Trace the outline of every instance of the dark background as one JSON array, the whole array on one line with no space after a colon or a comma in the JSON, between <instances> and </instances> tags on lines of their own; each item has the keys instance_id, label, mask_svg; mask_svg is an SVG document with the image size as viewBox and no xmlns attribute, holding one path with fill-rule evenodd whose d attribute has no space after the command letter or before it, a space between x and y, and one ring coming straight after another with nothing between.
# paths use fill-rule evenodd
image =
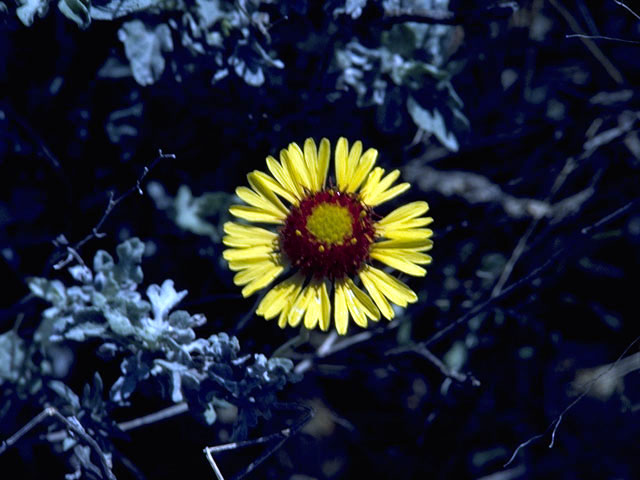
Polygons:
<instances>
[{"instance_id":1,"label":"dark background","mask_svg":"<svg viewBox=\"0 0 640 480\"><path fill-rule=\"evenodd\" d=\"M0 16L0 232L0 333L9 330L22 313L21 336L28 339L46 305L35 301L19 302L28 292L25 281L30 276L69 278L51 267L61 254L52 241L61 233L73 243L90 233L104 212L110 191L125 193L162 149L178 158L158 161L145 180L159 182L171 196L184 184L197 196L210 191L231 194L251 169L265 169L264 158L295 140L347 137L378 149L380 166L401 169L414 188L396 203L426 198L434 218L434 260L426 278L407 280L420 298L393 327L377 331L371 338L315 363L300 382L286 387L280 398L314 406L316 418L249 477L299 480L333 478L637 479L640 393L637 371L607 373L612 389L600 389L600 381L561 419L552 449L549 426L580 393L580 375L615 361L638 335L640 217L637 200L639 185L640 45L595 39L596 54L579 38L564 38L578 25L583 32L640 42L640 21L615 2L531 1L505 16L483 11L483 2L451 2L451 12L472 12L453 21L459 45L451 48L452 81L471 127L455 130L461 150L452 153L428 135L416 142L416 127L400 103L393 128L383 121L392 114L373 106L358 107L354 92L336 92L336 72L331 69L333 46L357 37L366 45L387 28L373 1L358 19L335 19L322 1L286 10L288 21L273 22L271 44L286 68L267 72L265 85L252 87L233 75L212 86L205 67L177 82L168 71L152 86L142 87L131 78L100 78L97 73L111 54L125 58L117 33L121 22L95 22L84 32L54 9L28 29L8 15ZM295 333L254 317L238 326L254 303L242 298L221 258L222 244L180 229L147 195L133 193L120 203L101 227L106 237L92 239L79 252L88 260L100 247L111 252L120 241L135 235L153 246L143 262L146 284L170 278L190 295L182 307L205 314L209 322L198 331L203 337L222 330L237 334L244 351L272 352ZM222 421L209 428L186 415L133 432L116 444L145 478L214 477L200 450L228 439L229 425ZM525 278L517 287L428 347L441 359L463 359L459 368L482 382L479 387L446 379L436 366L415 352L389 355L397 345L426 339L489 298L507 260L525 234L524 249L504 287ZM0 469L15 468L23 478L60 478L69 468L34 434L0 457ZM77 362L67 383L79 389L99 368L107 385L117 377L117 366L97 363L89 348L73 347ZM219 455L221 469L229 478L259 454L261 446ZM141 113L121 121L132 128L114 143L106 132L112 112L140 104ZM117 421L145 414L167 405L150 388ZM508 209L511 200L520 205L532 198L560 207L538 220ZM287 422L285 416L264 421L249 437L277 431ZM506 469L502 468L519 444L542 432L544 437L528 445ZM587 149L584 142L610 129L611 140ZM21 413L25 421L40 410L26 401ZM319 333L299 354L306 355L324 339ZM131 478L131 470L116 464L118 478ZM269 7L274 20L280 15L288 3ZM568 164L570 170L555 192L554 184ZM0 438L14 433L0 422ZM637 355L637 344L626 355Z\"/></svg>"}]
</instances>

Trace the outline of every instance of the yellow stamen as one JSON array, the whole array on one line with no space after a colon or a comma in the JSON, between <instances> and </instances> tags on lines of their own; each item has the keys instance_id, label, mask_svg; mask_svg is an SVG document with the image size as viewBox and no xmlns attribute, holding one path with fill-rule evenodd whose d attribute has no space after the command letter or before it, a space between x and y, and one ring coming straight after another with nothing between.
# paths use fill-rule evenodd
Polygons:
<instances>
[{"instance_id":1,"label":"yellow stamen","mask_svg":"<svg viewBox=\"0 0 640 480\"><path fill-rule=\"evenodd\" d=\"M342 244L346 238L352 235L352 229L353 217L347 208L343 206L330 203L322 203L314 207L306 222L306 229L318 240L329 245Z\"/></svg>"}]
</instances>

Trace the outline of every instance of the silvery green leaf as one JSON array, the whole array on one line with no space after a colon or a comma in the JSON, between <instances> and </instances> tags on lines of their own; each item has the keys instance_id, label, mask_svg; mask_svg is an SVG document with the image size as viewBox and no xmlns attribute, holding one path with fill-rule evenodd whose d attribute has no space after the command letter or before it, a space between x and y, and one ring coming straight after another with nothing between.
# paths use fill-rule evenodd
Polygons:
<instances>
[{"instance_id":1,"label":"silvery green leaf","mask_svg":"<svg viewBox=\"0 0 640 480\"><path fill-rule=\"evenodd\" d=\"M144 10L158 3L157 0L111 0L103 5L99 5L103 2L95 2L91 5L90 14L93 19L100 20L111 20L125 16L135 12Z\"/></svg>"},{"instance_id":2,"label":"silvery green leaf","mask_svg":"<svg viewBox=\"0 0 640 480\"><path fill-rule=\"evenodd\" d=\"M129 319L119 311L112 309L108 309L104 311L104 315L107 320L109 327L112 331L118 335L124 336L128 336L134 334L134 328Z\"/></svg>"},{"instance_id":3,"label":"silvery green leaf","mask_svg":"<svg viewBox=\"0 0 640 480\"><path fill-rule=\"evenodd\" d=\"M64 304L67 297L65 288L63 283L58 280L48 281L47 279L35 277L28 280L28 286L33 294L55 305Z\"/></svg>"},{"instance_id":4,"label":"silvery green leaf","mask_svg":"<svg viewBox=\"0 0 640 480\"><path fill-rule=\"evenodd\" d=\"M136 81L143 86L152 84L159 79L165 69L165 61L162 55L163 51L169 52L173 50L173 43L169 27L165 24L160 24L152 30L147 28L141 20L134 20L129 22L125 22L118 32L118 38L124 43L125 53L130 62L133 75Z\"/></svg>"},{"instance_id":5,"label":"silvery green leaf","mask_svg":"<svg viewBox=\"0 0 640 480\"><path fill-rule=\"evenodd\" d=\"M187 312L182 310L178 310L171 313L168 318L169 324L174 327L179 329L183 329L190 328L196 325L192 325L191 315Z\"/></svg>"},{"instance_id":6,"label":"silvery green leaf","mask_svg":"<svg viewBox=\"0 0 640 480\"><path fill-rule=\"evenodd\" d=\"M177 225L185 230L190 231L199 235L207 235L215 239L219 236L217 230L208 222L202 218L208 213L207 210L211 211L211 202L201 197L194 198L190 190L186 185L182 185L178 191L175 200L175 221ZM206 210L202 207L210 207Z\"/></svg>"},{"instance_id":7,"label":"silvery green leaf","mask_svg":"<svg viewBox=\"0 0 640 480\"><path fill-rule=\"evenodd\" d=\"M5 379L11 382L16 382L19 377L21 367L25 359L24 342L13 330L0 335L0 386Z\"/></svg>"},{"instance_id":8,"label":"silvery green leaf","mask_svg":"<svg viewBox=\"0 0 640 480\"><path fill-rule=\"evenodd\" d=\"M143 356L143 351L139 350L136 354L126 358L122 361L121 366L122 376L119 377L113 385L110 391L110 397L115 401L119 403L124 402L135 390L139 382L149 377L151 366L147 363L146 356Z\"/></svg>"},{"instance_id":9,"label":"silvery green leaf","mask_svg":"<svg viewBox=\"0 0 640 480\"><path fill-rule=\"evenodd\" d=\"M90 0L59 0L58 5L59 10L68 18L76 23L80 28L85 29L91 24L91 18L89 12L91 5Z\"/></svg>"},{"instance_id":10,"label":"silvery green leaf","mask_svg":"<svg viewBox=\"0 0 640 480\"><path fill-rule=\"evenodd\" d=\"M56 380L52 380L47 383L49 388L59 395L65 402L67 404L76 412L80 409L80 401L78 396L67 385L60 381Z\"/></svg>"},{"instance_id":11,"label":"silvery green leaf","mask_svg":"<svg viewBox=\"0 0 640 480\"><path fill-rule=\"evenodd\" d=\"M162 286L160 286L153 284L148 287L146 293L152 305L153 314L156 321L164 319L170 310L174 307L189 293L185 290L178 292L175 290L173 281L168 279L163 282Z\"/></svg>"},{"instance_id":12,"label":"silvery green leaf","mask_svg":"<svg viewBox=\"0 0 640 480\"><path fill-rule=\"evenodd\" d=\"M335 17L341 14L345 14L350 15L353 19L357 19L361 14L367 3L367 0L346 0L344 7L340 7L335 9L333 13L334 17Z\"/></svg>"},{"instance_id":13,"label":"silvery green leaf","mask_svg":"<svg viewBox=\"0 0 640 480\"><path fill-rule=\"evenodd\" d=\"M88 338L101 336L106 330L106 325L102 324L98 324L91 322L86 322L74 327L65 332L64 336L68 339L80 342L84 341Z\"/></svg>"},{"instance_id":14,"label":"silvery green leaf","mask_svg":"<svg viewBox=\"0 0 640 480\"><path fill-rule=\"evenodd\" d=\"M446 147L450 150L456 152L459 148L458 143L453 133L447 130L444 120L437 108L434 108L432 113L421 106L410 96L407 101L407 109L415 124L420 128L432 134Z\"/></svg>"},{"instance_id":15,"label":"silvery green leaf","mask_svg":"<svg viewBox=\"0 0 640 480\"><path fill-rule=\"evenodd\" d=\"M466 348L464 342L460 341L456 341L445 355L444 354L443 361L452 371L457 372L463 367L467 359L468 353Z\"/></svg>"},{"instance_id":16,"label":"silvery green leaf","mask_svg":"<svg viewBox=\"0 0 640 480\"><path fill-rule=\"evenodd\" d=\"M115 264L112 256L107 252L103 250L98 250L94 257L93 268L95 272L109 272L113 269Z\"/></svg>"},{"instance_id":17,"label":"silvery green leaf","mask_svg":"<svg viewBox=\"0 0 640 480\"><path fill-rule=\"evenodd\" d=\"M99 357L106 360L110 360L114 358L118 353L122 349L115 343L111 342L107 342L99 346L97 352L96 352Z\"/></svg>"},{"instance_id":18,"label":"silvery green leaf","mask_svg":"<svg viewBox=\"0 0 640 480\"><path fill-rule=\"evenodd\" d=\"M257 65L249 65L244 59L232 54L229 58L229 64L233 67L236 74L240 77L244 79L247 84L255 87L259 87L264 83L265 79L263 71L261 67Z\"/></svg>"},{"instance_id":19,"label":"silvery green leaf","mask_svg":"<svg viewBox=\"0 0 640 480\"><path fill-rule=\"evenodd\" d=\"M73 447L77 444L77 440L74 438L67 435L63 440L62 447L63 451L67 451Z\"/></svg>"},{"instance_id":20,"label":"silvery green leaf","mask_svg":"<svg viewBox=\"0 0 640 480\"><path fill-rule=\"evenodd\" d=\"M136 138L139 132L138 127L143 111L143 103L139 102L129 107L113 111L109 116L105 128L110 141L115 144L120 144L124 138ZM132 70L128 69L130 76Z\"/></svg>"},{"instance_id":21,"label":"silvery green leaf","mask_svg":"<svg viewBox=\"0 0 640 480\"><path fill-rule=\"evenodd\" d=\"M21 22L26 26L31 26L33 23L35 15L37 15L42 18L47 13L49 4L48 0L17 0L20 5L16 10L16 13Z\"/></svg>"},{"instance_id":22,"label":"silvery green leaf","mask_svg":"<svg viewBox=\"0 0 640 480\"><path fill-rule=\"evenodd\" d=\"M140 265L145 248L144 242L139 239L134 237L118 245L116 249L119 261L115 268L117 280L122 284L128 281L138 284L142 282L143 278L143 274Z\"/></svg>"},{"instance_id":23,"label":"silvery green leaf","mask_svg":"<svg viewBox=\"0 0 640 480\"><path fill-rule=\"evenodd\" d=\"M93 279L93 275L91 271L87 266L83 265L74 265L68 269L69 272L74 279L82 283L90 283Z\"/></svg>"},{"instance_id":24,"label":"silvery green leaf","mask_svg":"<svg viewBox=\"0 0 640 480\"><path fill-rule=\"evenodd\" d=\"M206 421L208 425L212 425L217 419L217 414L215 409L211 402L210 402L204 412L204 416Z\"/></svg>"},{"instance_id":25,"label":"silvery green leaf","mask_svg":"<svg viewBox=\"0 0 640 480\"><path fill-rule=\"evenodd\" d=\"M162 369L166 370L170 375L172 388L172 402L177 403L182 402L184 398L182 392L182 375L186 373L188 369L185 365L175 362L170 362L160 359L156 359L154 363L157 365L150 371L154 375L158 375ZM157 368L161 366L161 370Z\"/></svg>"},{"instance_id":26,"label":"silvery green leaf","mask_svg":"<svg viewBox=\"0 0 640 480\"><path fill-rule=\"evenodd\" d=\"M199 20L199 26L204 29L207 29L220 20L225 18L226 14L220 7L220 0L196 0L196 9Z\"/></svg>"}]
</instances>

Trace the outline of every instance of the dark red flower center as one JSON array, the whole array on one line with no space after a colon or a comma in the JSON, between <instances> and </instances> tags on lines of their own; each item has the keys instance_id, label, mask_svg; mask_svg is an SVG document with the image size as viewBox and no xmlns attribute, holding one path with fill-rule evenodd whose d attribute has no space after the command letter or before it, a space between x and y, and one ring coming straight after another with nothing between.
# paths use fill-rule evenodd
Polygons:
<instances>
[{"instance_id":1,"label":"dark red flower center","mask_svg":"<svg viewBox=\"0 0 640 480\"><path fill-rule=\"evenodd\" d=\"M363 264L369 257L369 249L375 234L371 209L363 205L354 194L339 192L331 189L311 194L302 200L298 206L292 207L283 227L280 232L281 248L292 264L298 267L306 274L321 278L335 279L355 275Z\"/></svg>"}]
</instances>

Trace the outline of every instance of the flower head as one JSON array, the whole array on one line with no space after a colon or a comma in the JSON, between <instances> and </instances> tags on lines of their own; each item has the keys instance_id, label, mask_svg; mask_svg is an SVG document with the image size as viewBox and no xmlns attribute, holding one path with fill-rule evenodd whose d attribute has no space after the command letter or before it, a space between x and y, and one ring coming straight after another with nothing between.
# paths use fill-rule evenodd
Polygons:
<instances>
[{"instance_id":1,"label":"flower head","mask_svg":"<svg viewBox=\"0 0 640 480\"><path fill-rule=\"evenodd\" d=\"M400 173L397 169L387 174L381 167L375 167L378 151L371 149L364 151L360 140L349 148L346 138L339 138L335 150L335 183L327 181L330 159L330 143L323 138L318 149L313 139L306 139L303 150L294 142L280 152L280 162L270 156L266 158L270 175L256 169L247 176L250 187L238 187L235 192L248 205L235 205L230 208L231 214L250 223L278 225L275 230L232 222L225 223L224 244L229 247L223 254L231 270L236 271L233 282L243 287L242 294L246 297L268 286L284 272L290 270L292 275L272 288L260 302L256 313L268 319L279 317L279 327L296 326L303 321L306 328L330 329L332 315L339 334L346 333L350 315L358 326L367 327L368 320L391 319L395 316L391 303L404 307L417 300L417 296L407 285L373 264L378 263L413 276L425 276L426 270L421 266L431 262L431 257L424 253L432 248L432 231L426 227L433 219L423 216L428 210L428 203L419 201L403 205L381 218L373 209L409 189L408 182L393 186Z\"/></svg>"}]
</instances>

